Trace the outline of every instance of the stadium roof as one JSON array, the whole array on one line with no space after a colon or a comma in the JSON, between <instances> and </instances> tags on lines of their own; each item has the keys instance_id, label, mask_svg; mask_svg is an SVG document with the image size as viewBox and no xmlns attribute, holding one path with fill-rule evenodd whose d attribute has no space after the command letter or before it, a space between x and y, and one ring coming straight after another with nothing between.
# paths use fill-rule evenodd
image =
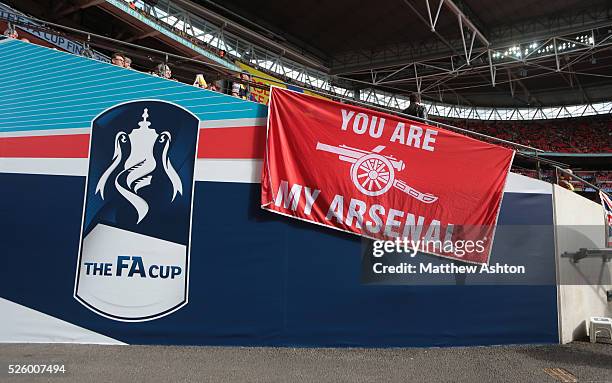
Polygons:
<instances>
[{"instance_id":1,"label":"stadium roof","mask_svg":"<svg viewBox=\"0 0 612 383\"><path fill-rule=\"evenodd\" d=\"M303 0L289 4L285 1L271 0L260 2L240 0L137 0L168 11L159 20L181 26L189 33L187 23L197 18L208 24L201 28L204 41L214 46L227 46L231 55L285 77L317 87L320 77L328 88L336 84L348 97L358 90L362 94L407 95L414 91L420 91L426 101L450 105L523 108L597 103L612 98L612 2L604 0L559 0L552 2L536 2L524 0L333 0ZM3 0L8 3L39 18L106 35L113 38L189 56L189 51L155 31L143 30L136 24L109 11L111 0L68 0L58 3L51 0ZM289 69L273 70L278 62L295 66ZM234 50L227 36L233 36Z\"/></svg>"},{"instance_id":2,"label":"stadium roof","mask_svg":"<svg viewBox=\"0 0 612 383\"><path fill-rule=\"evenodd\" d=\"M333 1L305 0L293 2L289 8L285 1L271 0L260 2L237 0L210 1L206 0L191 0L206 7L212 7L230 17L239 15L254 22L251 27L263 26L260 31L273 31L279 36L286 36L287 39L327 61L332 60L335 56L354 50L361 51L370 50L379 51L385 47L395 44L409 45L438 38L420 18L428 19L427 0L384 0L380 1L362 0L337 0ZM515 24L531 19L549 18L562 12L573 12L577 9L592 8L607 2L599 0L564 0L544 2L537 2L526 0L453 0L464 12L469 19L486 35L490 35L493 29L503 24ZM460 38L457 16L443 8L440 13L435 31L451 41ZM439 0L429 1L432 13L437 11Z\"/></svg>"},{"instance_id":3,"label":"stadium roof","mask_svg":"<svg viewBox=\"0 0 612 383\"><path fill-rule=\"evenodd\" d=\"M228 0L217 3L207 0L192 0L260 33L304 52L304 56L319 59L323 67L343 85L357 82L357 87L378 89L393 93L407 93L420 90L425 98L455 104L491 106L536 106L578 104L610 99L612 92L612 55L609 50L612 39L612 3L604 0L564 0L541 2L522 0L459 0L447 1L429 0L333 1L305 0L287 5L286 1L270 0L263 2ZM489 64L489 51L493 55Z\"/></svg>"}]
</instances>

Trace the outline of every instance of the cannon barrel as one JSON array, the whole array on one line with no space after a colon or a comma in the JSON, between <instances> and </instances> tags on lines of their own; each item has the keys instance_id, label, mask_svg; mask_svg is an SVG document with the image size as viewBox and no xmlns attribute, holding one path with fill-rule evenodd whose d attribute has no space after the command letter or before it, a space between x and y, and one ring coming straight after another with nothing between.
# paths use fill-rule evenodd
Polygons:
<instances>
[{"instance_id":1,"label":"cannon barrel","mask_svg":"<svg viewBox=\"0 0 612 383\"><path fill-rule=\"evenodd\" d=\"M339 155L339 159L346 162L354 163L360 158L366 155L371 154L375 154L385 158L391 163L393 167L399 171L403 170L405 167L403 160L398 160L391 156L384 156L378 153L378 151L367 151L355 148L350 147L345 145L334 146L318 142L315 150L319 150L337 154ZM384 149L384 146L379 147Z\"/></svg>"},{"instance_id":2,"label":"cannon barrel","mask_svg":"<svg viewBox=\"0 0 612 383\"><path fill-rule=\"evenodd\" d=\"M352 162L354 162L359 158L369 153L369 152L364 151L357 149L347 147L343 145L338 146L334 146L318 142L316 148L318 150L324 151L332 153L339 155L341 160Z\"/></svg>"}]
</instances>

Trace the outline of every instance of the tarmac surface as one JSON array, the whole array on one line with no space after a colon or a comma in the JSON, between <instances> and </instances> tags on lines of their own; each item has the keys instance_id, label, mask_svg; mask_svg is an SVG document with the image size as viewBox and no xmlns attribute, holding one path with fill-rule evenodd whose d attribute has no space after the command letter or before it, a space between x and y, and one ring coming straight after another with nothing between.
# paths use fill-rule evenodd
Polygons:
<instances>
[{"instance_id":1,"label":"tarmac surface","mask_svg":"<svg viewBox=\"0 0 612 383\"><path fill-rule=\"evenodd\" d=\"M255 382L552 382L612 382L612 341L601 338L600 343L576 342L566 345L526 346L507 346L452 348L363 349L359 348L261 348L227 347L147 346L120 346L53 344L0 344L0 382ZM65 364L65 374L30 374L8 375L8 364ZM552 370L553 377L544 371L548 368L561 368L568 371Z\"/></svg>"}]
</instances>

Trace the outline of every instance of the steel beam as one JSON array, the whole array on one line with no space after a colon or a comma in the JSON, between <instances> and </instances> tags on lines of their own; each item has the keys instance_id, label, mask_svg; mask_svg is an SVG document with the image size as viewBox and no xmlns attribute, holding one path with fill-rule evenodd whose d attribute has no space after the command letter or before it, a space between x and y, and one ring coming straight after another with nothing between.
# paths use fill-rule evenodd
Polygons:
<instances>
[{"instance_id":1,"label":"steel beam","mask_svg":"<svg viewBox=\"0 0 612 383\"><path fill-rule=\"evenodd\" d=\"M141 40L149 37L153 37L158 35L162 32L160 32L157 30L153 30L147 33L135 36L129 37L131 38L124 39L124 41L130 43L132 42Z\"/></svg>"},{"instance_id":2,"label":"steel beam","mask_svg":"<svg viewBox=\"0 0 612 383\"><path fill-rule=\"evenodd\" d=\"M92 0L82 4L72 6L56 14L53 18L54 20L58 20L64 17L72 14L83 9L90 8L88 7L96 6L106 1L104 0Z\"/></svg>"},{"instance_id":3,"label":"steel beam","mask_svg":"<svg viewBox=\"0 0 612 383\"><path fill-rule=\"evenodd\" d=\"M254 32L250 29L232 21L206 8L191 1L185 0L172 0L176 5L192 14L202 17L218 25L229 27L233 31L240 36L244 36L257 44L276 50L290 56L294 59L316 68L327 70L327 68L322 61L311 58L306 56L297 50L287 46L286 44L280 44L258 33Z\"/></svg>"},{"instance_id":4,"label":"steel beam","mask_svg":"<svg viewBox=\"0 0 612 383\"><path fill-rule=\"evenodd\" d=\"M488 47L490 44L489 40L483 34L472 22L459 8L452 0L445 0L444 3L459 19L462 24L465 24L468 29L475 33L483 44Z\"/></svg>"},{"instance_id":5,"label":"steel beam","mask_svg":"<svg viewBox=\"0 0 612 383\"><path fill-rule=\"evenodd\" d=\"M539 41L555 36L560 36L605 27L612 25L610 17L612 13L612 3L608 2L607 5L580 10L569 13L536 18L515 24L498 26L490 29L488 32L490 47L496 49L510 45L518 40L529 41ZM415 61L425 61L435 56L439 58L455 55L448 47L437 40L429 40L403 44L394 44L385 46L377 50L371 50L359 52L348 52L331 57L330 74L347 74L355 71L386 67L406 65ZM463 41L459 38L448 42L459 49ZM474 48L475 52L486 49L479 46ZM431 21L425 20L426 25L431 28Z\"/></svg>"},{"instance_id":6,"label":"steel beam","mask_svg":"<svg viewBox=\"0 0 612 383\"><path fill-rule=\"evenodd\" d=\"M435 18L432 18L432 16L430 4L429 0L425 0L426 5L428 13L430 23L431 31L434 32L440 13L443 4L445 0L440 0L439 3L436 13Z\"/></svg>"}]
</instances>

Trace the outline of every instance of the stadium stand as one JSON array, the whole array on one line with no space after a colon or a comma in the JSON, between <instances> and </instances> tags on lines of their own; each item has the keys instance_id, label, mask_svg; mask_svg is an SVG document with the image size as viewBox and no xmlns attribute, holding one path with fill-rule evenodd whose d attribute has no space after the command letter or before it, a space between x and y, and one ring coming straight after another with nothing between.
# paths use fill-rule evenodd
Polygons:
<instances>
[{"instance_id":1,"label":"stadium stand","mask_svg":"<svg viewBox=\"0 0 612 383\"><path fill-rule=\"evenodd\" d=\"M595 116L579 118L536 121L513 121L509 122L491 121L444 121L466 129L541 149L548 152L569 153L612 153L612 120L607 116Z\"/></svg>"}]
</instances>

